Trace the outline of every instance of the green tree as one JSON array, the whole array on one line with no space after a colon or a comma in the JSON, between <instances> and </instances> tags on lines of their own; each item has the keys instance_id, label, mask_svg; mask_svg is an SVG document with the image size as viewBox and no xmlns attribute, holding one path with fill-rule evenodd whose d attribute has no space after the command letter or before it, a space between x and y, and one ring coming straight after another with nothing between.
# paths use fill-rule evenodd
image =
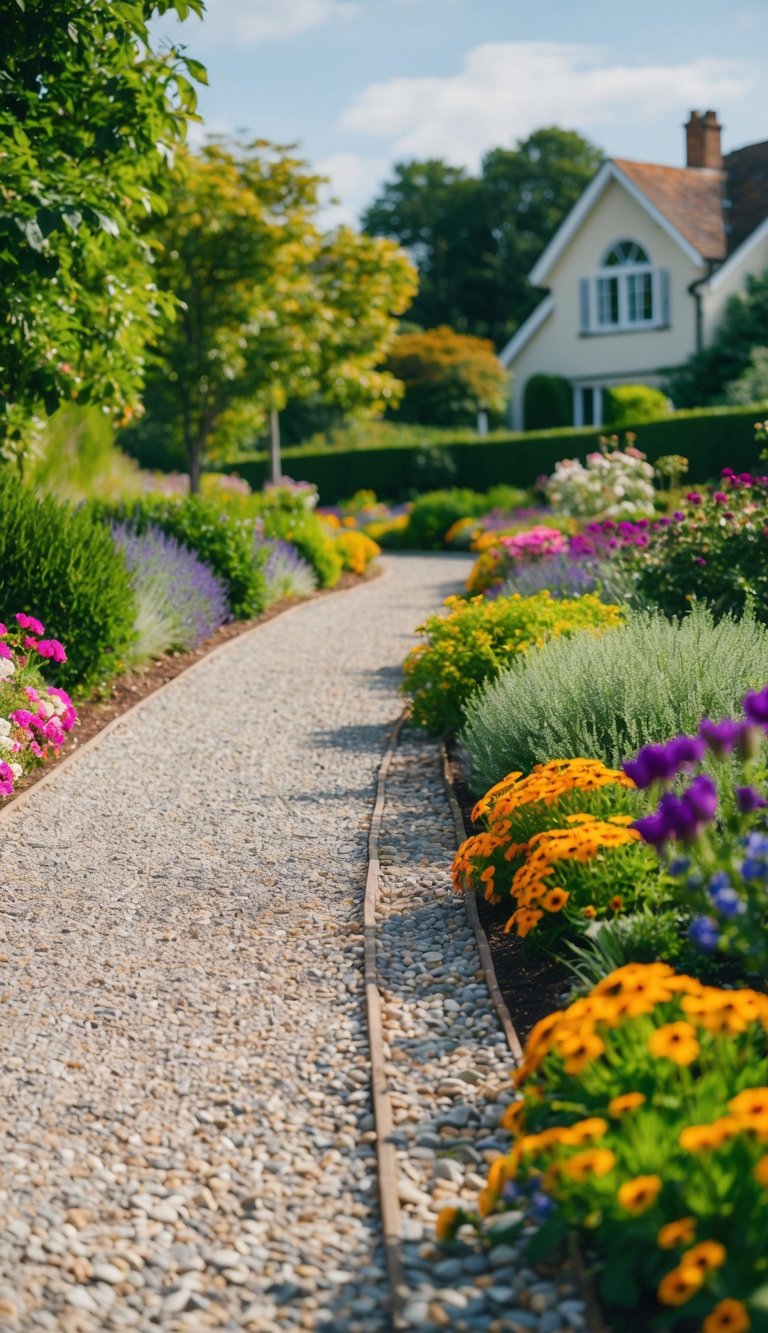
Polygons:
<instances>
[{"instance_id":1,"label":"green tree","mask_svg":"<svg viewBox=\"0 0 768 1333\"><path fill-rule=\"evenodd\" d=\"M748 277L745 295L733 295L727 304L723 320L712 343L692 356L685 365L670 374L667 389L677 409L711 405L723 400L728 386L750 368L753 349L768 345L768 269L761 274Z\"/></svg>"},{"instance_id":2,"label":"green tree","mask_svg":"<svg viewBox=\"0 0 768 1333\"><path fill-rule=\"evenodd\" d=\"M416 161L396 165L393 176L363 215L363 227L374 234L395 237L408 251L419 268L419 293L407 316L426 328L445 324L502 345L536 305L538 297L525 276L602 161L600 150L576 133L552 127L537 131L512 149L496 148L487 153L478 176L440 160Z\"/></svg>"},{"instance_id":3,"label":"green tree","mask_svg":"<svg viewBox=\"0 0 768 1333\"><path fill-rule=\"evenodd\" d=\"M144 341L158 319L169 314L173 303L154 289L150 246L139 236L139 221L164 206L169 163L196 106L192 79L204 80L204 68L174 48L162 53L153 49L147 24L153 15L173 10L181 18L202 12L204 0L68 0L4 0L2 24L3 67L0 82L0 286L5 296L0 324L0 453L20 461L39 414L52 412L64 400L96 401L117 417L135 408L142 382Z\"/></svg>"},{"instance_id":4,"label":"green tree","mask_svg":"<svg viewBox=\"0 0 768 1333\"><path fill-rule=\"evenodd\" d=\"M185 155L167 214L151 227L157 250L156 272L159 286L183 304L180 319L163 327L153 347L145 397L146 419L136 427L136 452L147 451L153 436L164 440L172 456L185 461L195 491L206 459L231 456L261 433L272 409L281 410L289 399L315 395L350 412L378 412L397 399L400 387L389 373L375 370L397 328L394 316L405 309L415 290L415 271L404 253L391 241L359 235L346 227L323 237L316 225L318 179L287 149L259 141L231 145L211 143L197 156Z\"/></svg>"},{"instance_id":5,"label":"green tree","mask_svg":"<svg viewBox=\"0 0 768 1333\"><path fill-rule=\"evenodd\" d=\"M434 329L401 335L391 347L384 366L405 385L405 394L397 414L398 419L426 425L453 426L475 425L479 406L483 406L493 415L499 416L503 411L507 394L507 377L490 341L458 333L445 325Z\"/></svg>"}]
</instances>

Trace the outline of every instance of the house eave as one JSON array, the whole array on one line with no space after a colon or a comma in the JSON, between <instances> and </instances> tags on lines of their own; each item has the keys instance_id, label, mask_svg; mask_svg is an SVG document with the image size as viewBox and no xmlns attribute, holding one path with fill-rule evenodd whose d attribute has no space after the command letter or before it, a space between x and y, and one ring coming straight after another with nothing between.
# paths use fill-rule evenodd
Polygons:
<instances>
[{"instance_id":1,"label":"house eave","mask_svg":"<svg viewBox=\"0 0 768 1333\"><path fill-rule=\"evenodd\" d=\"M556 263L612 182L618 183L672 239L695 266L704 267L705 259L700 253L612 160L608 160L601 167L580 198L571 210L529 274L529 280L533 286L545 286Z\"/></svg>"},{"instance_id":2,"label":"house eave","mask_svg":"<svg viewBox=\"0 0 768 1333\"><path fill-rule=\"evenodd\" d=\"M730 275L733 270L738 267L757 245L768 236L768 215L759 226L754 229L715 271L708 279L704 285L709 292L715 292Z\"/></svg>"}]
</instances>

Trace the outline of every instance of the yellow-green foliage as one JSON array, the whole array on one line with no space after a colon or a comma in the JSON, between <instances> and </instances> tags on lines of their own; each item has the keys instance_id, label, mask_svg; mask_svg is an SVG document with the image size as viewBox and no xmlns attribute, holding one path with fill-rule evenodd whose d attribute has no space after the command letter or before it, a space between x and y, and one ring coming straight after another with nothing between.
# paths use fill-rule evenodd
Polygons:
<instances>
[{"instance_id":1,"label":"yellow-green foliage","mask_svg":"<svg viewBox=\"0 0 768 1333\"><path fill-rule=\"evenodd\" d=\"M583 628L597 633L622 623L623 608L602 604L592 593L572 600L554 600L546 590L526 599L516 595L490 600L479 597L465 600L455 596L447 599L448 616L430 616L417 630L426 640L411 651L405 661L405 691L411 698L414 723L435 734L461 726L464 706L472 693L485 681L494 677L518 655L556 636L571 634Z\"/></svg>"}]
</instances>

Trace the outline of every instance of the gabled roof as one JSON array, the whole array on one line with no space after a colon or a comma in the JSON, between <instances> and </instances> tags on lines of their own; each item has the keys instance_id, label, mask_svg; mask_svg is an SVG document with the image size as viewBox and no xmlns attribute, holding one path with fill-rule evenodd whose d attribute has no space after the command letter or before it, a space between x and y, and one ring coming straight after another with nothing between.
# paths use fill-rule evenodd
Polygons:
<instances>
[{"instance_id":1,"label":"gabled roof","mask_svg":"<svg viewBox=\"0 0 768 1333\"><path fill-rule=\"evenodd\" d=\"M645 190L624 171L617 161L608 159L601 167L563 222L529 274L529 281L535 286L543 286L556 262L592 211L611 183L618 182L636 201L652 219L666 231L694 264L704 266L705 258L692 242L679 228L674 220L648 196Z\"/></svg>"},{"instance_id":2,"label":"gabled roof","mask_svg":"<svg viewBox=\"0 0 768 1333\"><path fill-rule=\"evenodd\" d=\"M731 252L736 248L762 224L768 215L768 140L729 153L725 159L727 174L726 192L728 201L726 208L729 246Z\"/></svg>"},{"instance_id":3,"label":"gabled roof","mask_svg":"<svg viewBox=\"0 0 768 1333\"><path fill-rule=\"evenodd\" d=\"M701 257L707 260L719 261L725 258L728 248L724 221L723 204L725 171L700 168L680 168L614 158L615 165L671 223Z\"/></svg>"}]
</instances>

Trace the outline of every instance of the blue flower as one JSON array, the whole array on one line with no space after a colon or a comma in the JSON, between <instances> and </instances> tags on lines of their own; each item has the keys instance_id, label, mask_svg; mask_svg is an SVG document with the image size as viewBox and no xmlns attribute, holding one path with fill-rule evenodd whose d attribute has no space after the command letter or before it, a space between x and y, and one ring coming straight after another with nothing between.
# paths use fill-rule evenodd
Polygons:
<instances>
[{"instance_id":1,"label":"blue flower","mask_svg":"<svg viewBox=\"0 0 768 1333\"><path fill-rule=\"evenodd\" d=\"M719 938L719 931L715 922L710 918L699 916L693 920L687 931L688 936L697 946L706 951L711 951L716 948Z\"/></svg>"},{"instance_id":2,"label":"blue flower","mask_svg":"<svg viewBox=\"0 0 768 1333\"><path fill-rule=\"evenodd\" d=\"M710 887L710 896L717 911L725 918L729 919L744 912L745 906L738 892L729 885L714 890Z\"/></svg>"},{"instance_id":3,"label":"blue flower","mask_svg":"<svg viewBox=\"0 0 768 1333\"><path fill-rule=\"evenodd\" d=\"M690 859L686 857L677 857L670 862L669 867L669 872L674 876L680 876L684 874L689 870L691 863Z\"/></svg>"},{"instance_id":4,"label":"blue flower","mask_svg":"<svg viewBox=\"0 0 768 1333\"><path fill-rule=\"evenodd\" d=\"M532 1211L537 1220L544 1221L551 1213L555 1206L554 1202L549 1196L538 1190L532 1197L531 1204Z\"/></svg>"},{"instance_id":5,"label":"blue flower","mask_svg":"<svg viewBox=\"0 0 768 1333\"><path fill-rule=\"evenodd\" d=\"M768 865L763 861L748 857L743 862L741 868L741 873L744 880L749 881L764 879L768 874Z\"/></svg>"}]
</instances>

